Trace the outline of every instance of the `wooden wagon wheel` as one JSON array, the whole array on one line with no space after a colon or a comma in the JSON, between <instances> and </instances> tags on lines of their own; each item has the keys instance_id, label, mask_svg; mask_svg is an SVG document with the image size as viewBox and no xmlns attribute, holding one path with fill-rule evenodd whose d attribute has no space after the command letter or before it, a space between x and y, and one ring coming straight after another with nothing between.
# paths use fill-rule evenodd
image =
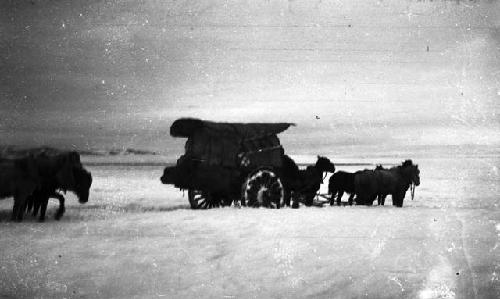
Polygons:
<instances>
[{"instance_id":1,"label":"wooden wagon wheel","mask_svg":"<svg viewBox=\"0 0 500 299\"><path fill-rule=\"evenodd\" d=\"M221 204L220 199L214 196L208 192L191 189L189 189L188 192L188 199L190 203L192 209L208 209L216 207L219 207Z\"/></svg>"},{"instance_id":2,"label":"wooden wagon wheel","mask_svg":"<svg viewBox=\"0 0 500 299\"><path fill-rule=\"evenodd\" d=\"M272 171L267 169L262 169L251 174L243 185L242 196L244 203L250 207L259 207L261 206L269 208L279 208L284 205L284 188L279 177Z\"/></svg>"}]
</instances>

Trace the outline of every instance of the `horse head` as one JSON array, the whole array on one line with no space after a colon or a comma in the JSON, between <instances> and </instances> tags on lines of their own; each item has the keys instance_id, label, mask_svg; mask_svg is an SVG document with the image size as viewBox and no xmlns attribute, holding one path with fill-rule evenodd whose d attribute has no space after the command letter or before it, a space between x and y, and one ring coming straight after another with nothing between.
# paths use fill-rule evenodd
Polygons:
<instances>
[{"instance_id":1,"label":"horse head","mask_svg":"<svg viewBox=\"0 0 500 299\"><path fill-rule=\"evenodd\" d=\"M413 179L412 180L415 185L415 186L419 186L420 184L420 170L418 169L418 165L415 165L414 174Z\"/></svg>"},{"instance_id":2,"label":"horse head","mask_svg":"<svg viewBox=\"0 0 500 299\"><path fill-rule=\"evenodd\" d=\"M315 167L323 172L329 172L334 173L335 171L335 165L327 158L322 156L318 156L317 163L316 161Z\"/></svg>"},{"instance_id":3,"label":"horse head","mask_svg":"<svg viewBox=\"0 0 500 299\"><path fill-rule=\"evenodd\" d=\"M90 188L92 183L92 178L91 173L86 170L82 167L74 167L73 169L73 173L75 180L75 184L72 191L76 194L80 203L84 203L88 202Z\"/></svg>"},{"instance_id":4,"label":"horse head","mask_svg":"<svg viewBox=\"0 0 500 299\"><path fill-rule=\"evenodd\" d=\"M177 170L175 166L170 166L172 167L167 167L165 168L162 176L160 179L163 185L164 184L174 184L176 180L176 174L177 174L176 170Z\"/></svg>"},{"instance_id":5,"label":"horse head","mask_svg":"<svg viewBox=\"0 0 500 299\"><path fill-rule=\"evenodd\" d=\"M403 173L404 173L408 180L416 186L419 186L420 182L420 172L418 166L419 165L413 164L412 160L405 160L402 164L401 168L403 169Z\"/></svg>"}]
</instances>

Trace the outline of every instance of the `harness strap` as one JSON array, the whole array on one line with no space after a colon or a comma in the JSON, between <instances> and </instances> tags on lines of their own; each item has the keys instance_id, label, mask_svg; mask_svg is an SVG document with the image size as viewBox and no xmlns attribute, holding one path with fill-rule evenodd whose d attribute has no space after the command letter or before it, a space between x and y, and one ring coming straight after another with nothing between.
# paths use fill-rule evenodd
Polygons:
<instances>
[{"instance_id":1,"label":"harness strap","mask_svg":"<svg viewBox=\"0 0 500 299\"><path fill-rule=\"evenodd\" d=\"M315 198L318 202L319 201L319 197L321 196L325 198L327 197L325 197L321 194L320 193L319 188L315 196ZM323 176L321 184L323 184L326 177L327 177L328 173L329 172L324 172L324 176Z\"/></svg>"}]
</instances>

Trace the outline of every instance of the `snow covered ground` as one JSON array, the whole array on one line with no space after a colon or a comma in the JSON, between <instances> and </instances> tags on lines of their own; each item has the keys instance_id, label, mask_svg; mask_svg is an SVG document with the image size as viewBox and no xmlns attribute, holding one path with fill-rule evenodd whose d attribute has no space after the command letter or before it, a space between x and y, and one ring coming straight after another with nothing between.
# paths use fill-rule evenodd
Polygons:
<instances>
[{"instance_id":1,"label":"snow covered ground","mask_svg":"<svg viewBox=\"0 0 500 299\"><path fill-rule=\"evenodd\" d=\"M40 224L30 217L23 223L7 222L13 200L0 201L0 297L4 298L179 298L198 297L221 298L360 298L500 298L500 216L498 196L500 192L498 162L495 156L471 156L459 158L455 157L416 160L421 170L421 186L417 188L414 202L407 197L402 209L387 206L319 207L274 210L225 208L209 210L189 210L186 194L160 183L162 166L98 165L88 166L94 177L90 201L82 206L69 194L67 211L61 221L54 221L55 203L49 204L48 221ZM353 171L364 166L338 166L339 169ZM338 163L348 161L332 159Z\"/></svg>"}]
</instances>

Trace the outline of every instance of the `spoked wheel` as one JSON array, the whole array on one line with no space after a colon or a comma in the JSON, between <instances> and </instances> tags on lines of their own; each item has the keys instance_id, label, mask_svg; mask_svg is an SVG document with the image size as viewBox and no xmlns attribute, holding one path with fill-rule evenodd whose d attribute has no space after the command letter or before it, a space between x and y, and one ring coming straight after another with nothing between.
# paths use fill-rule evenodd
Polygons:
<instances>
[{"instance_id":1,"label":"spoked wheel","mask_svg":"<svg viewBox=\"0 0 500 299\"><path fill-rule=\"evenodd\" d=\"M244 184L242 197L247 206L252 207L256 207L279 208L284 205L284 189L280 179L275 173L270 170L265 169L261 169L250 175Z\"/></svg>"},{"instance_id":2,"label":"spoked wheel","mask_svg":"<svg viewBox=\"0 0 500 299\"><path fill-rule=\"evenodd\" d=\"M221 204L220 199L207 192L197 190L189 189L188 192L188 198L192 209L208 209L216 207L219 207Z\"/></svg>"}]
</instances>

